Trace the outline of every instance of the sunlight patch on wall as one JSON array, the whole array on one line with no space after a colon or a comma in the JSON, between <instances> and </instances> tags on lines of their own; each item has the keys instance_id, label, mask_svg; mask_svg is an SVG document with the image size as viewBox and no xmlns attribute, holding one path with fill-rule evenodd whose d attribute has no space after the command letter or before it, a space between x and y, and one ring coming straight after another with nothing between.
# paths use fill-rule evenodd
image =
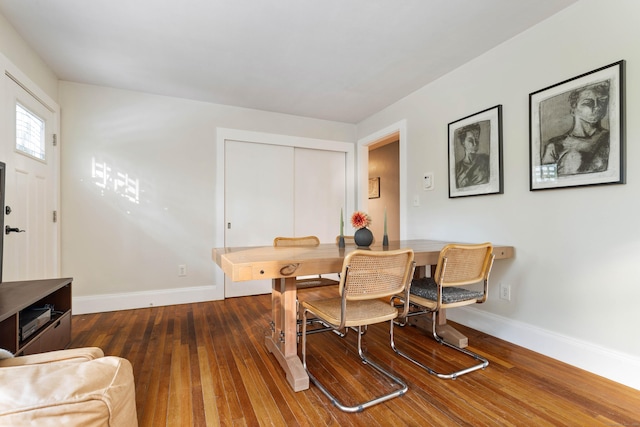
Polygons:
<instances>
[{"instance_id":1,"label":"sunlight patch on wall","mask_svg":"<svg viewBox=\"0 0 640 427\"><path fill-rule=\"evenodd\" d=\"M102 189L103 196L106 191L112 191L131 202L139 205L139 179L131 177L128 173L115 170L105 162L97 162L94 156L92 159L92 177L93 181L98 187Z\"/></svg>"}]
</instances>

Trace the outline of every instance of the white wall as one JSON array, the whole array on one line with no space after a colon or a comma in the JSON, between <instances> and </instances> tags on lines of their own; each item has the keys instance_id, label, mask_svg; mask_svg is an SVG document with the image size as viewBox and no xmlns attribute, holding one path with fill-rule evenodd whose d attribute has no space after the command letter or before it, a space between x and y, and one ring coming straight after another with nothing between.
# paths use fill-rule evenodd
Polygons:
<instances>
[{"instance_id":1,"label":"white wall","mask_svg":"<svg viewBox=\"0 0 640 427\"><path fill-rule=\"evenodd\" d=\"M216 204L216 128L220 127L351 142L355 141L355 125L350 125L134 92L66 82L61 82L59 88L62 111L62 274L74 277L74 313L161 305L223 298L224 284L214 280L216 267L210 254L216 240L215 222ZM107 190L99 187L100 179L92 176L93 162L109 165L113 180L119 172L139 182L139 203L130 202L110 180ZM187 277L178 277L178 267L181 263L187 266Z\"/></svg>"},{"instance_id":2,"label":"white wall","mask_svg":"<svg viewBox=\"0 0 640 427\"><path fill-rule=\"evenodd\" d=\"M16 67L38 86L38 90L42 90L57 103L58 85L58 78L48 66L28 44L26 43L1 13L0 15L0 52Z\"/></svg>"},{"instance_id":3,"label":"white wall","mask_svg":"<svg viewBox=\"0 0 640 427\"><path fill-rule=\"evenodd\" d=\"M358 127L358 139L401 119L407 119L409 202L414 194L420 194L421 207L408 206L407 232L410 238L458 239L464 241L491 241L516 246L516 259L495 262L489 302L475 310L451 310L450 316L478 328L633 386L640 389L640 342L638 338L640 287L640 229L638 219L640 183L638 179L640 123L636 119L640 105L640 25L640 2L633 0L583 0L362 122ZM622 59L626 60L627 184L529 192L529 93ZM504 194L453 199L448 199L447 174L447 127L449 123L498 104L503 104ZM421 173L434 170L436 190L427 192L421 190ZM498 298L499 282L510 284L512 300L508 302Z\"/></svg>"}]
</instances>

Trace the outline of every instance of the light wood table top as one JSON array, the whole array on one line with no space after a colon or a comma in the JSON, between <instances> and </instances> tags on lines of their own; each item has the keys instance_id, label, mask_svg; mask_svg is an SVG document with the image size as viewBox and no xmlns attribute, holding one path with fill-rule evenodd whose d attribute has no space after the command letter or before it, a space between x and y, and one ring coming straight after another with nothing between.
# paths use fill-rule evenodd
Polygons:
<instances>
[{"instance_id":1,"label":"light wood table top","mask_svg":"<svg viewBox=\"0 0 640 427\"><path fill-rule=\"evenodd\" d=\"M222 269L226 275L234 281L240 281L281 278L287 277L334 273L341 272L344 256L358 247L351 246L341 249L334 243L328 243L317 246L301 247L275 247L271 246L251 247L217 248L213 249L213 259ZM407 240L405 241L391 241L388 247L383 248L381 244L372 244L370 250L391 250L403 248L412 248L417 266L436 265L441 248L451 242L431 240ZM513 246L494 245L494 252L496 259L512 258L514 254Z\"/></svg>"}]
</instances>

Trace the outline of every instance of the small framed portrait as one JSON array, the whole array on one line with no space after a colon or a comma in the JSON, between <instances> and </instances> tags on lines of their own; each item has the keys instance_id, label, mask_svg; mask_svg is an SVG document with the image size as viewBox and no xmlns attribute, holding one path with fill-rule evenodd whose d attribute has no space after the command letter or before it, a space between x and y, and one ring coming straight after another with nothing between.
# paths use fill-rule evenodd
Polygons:
<instances>
[{"instance_id":1,"label":"small framed portrait","mask_svg":"<svg viewBox=\"0 0 640 427\"><path fill-rule=\"evenodd\" d=\"M530 191L604 184L623 184L625 180L624 80L624 60L615 63L558 83L530 94Z\"/></svg>"},{"instance_id":2,"label":"small framed portrait","mask_svg":"<svg viewBox=\"0 0 640 427\"><path fill-rule=\"evenodd\" d=\"M380 177L376 177L374 178L369 178L369 194L368 198L373 199L380 198Z\"/></svg>"},{"instance_id":3,"label":"small framed portrait","mask_svg":"<svg viewBox=\"0 0 640 427\"><path fill-rule=\"evenodd\" d=\"M450 123L448 127L449 144L448 148L449 170L449 198L503 193L502 148L502 106L498 105Z\"/></svg>"}]
</instances>

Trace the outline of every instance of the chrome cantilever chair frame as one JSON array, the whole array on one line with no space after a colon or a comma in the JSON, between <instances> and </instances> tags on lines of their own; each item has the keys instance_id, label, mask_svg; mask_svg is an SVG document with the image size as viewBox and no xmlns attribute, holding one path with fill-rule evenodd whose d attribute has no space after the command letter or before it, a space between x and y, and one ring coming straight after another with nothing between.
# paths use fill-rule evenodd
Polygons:
<instances>
[{"instance_id":1,"label":"chrome cantilever chair frame","mask_svg":"<svg viewBox=\"0 0 640 427\"><path fill-rule=\"evenodd\" d=\"M387 306L380 298L388 297L401 291L407 300L411 280L415 267L413 252L409 248L393 251L379 251L357 250L346 256L344 261L339 288L340 297L314 301L303 301L302 328L302 363L310 379L333 404L344 412L359 412L371 406L402 395L407 392L408 386L403 380L367 357L362 348L362 337L366 331L367 325L389 321L392 327L393 321L398 315L396 308ZM340 402L309 370L306 357L306 337L307 313L312 313L338 331L350 328L357 330L357 351L361 360L395 383L399 388L365 402L350 406ZM398 258L404 258L403 274L397 274L399 270L398 264L385 270L384 257L390 260L390 265L394 262L399 263ZM381 267L375 264L376 260L371 263L374 267L367 267L367 261L361 262L360 258L380 258ZM404 305L403 315L408 314L408 304ZM370 286L367 282L379 282ZM389 292L393 288L398 290Z\"/></svg>"},{"instance_id":2,"label":"chrome cantilever chair frame","mask_svg":"<svg viewBox=\"0 0 640 427\"><path fill-rule=\"evenodd\" d=\"M435 273L435 281L428 278L418 280L430 282L431 288L435 283L436 289L435 295L431 292L430 298L415 295L416 287L411 290L408 301L411 309L406 316L400 316L400 321L392 323L390 331L390 344L394 351L424 369L429 373L443 379L455 379L459 376L481 369L485 369L489 364L487 359L465 348L458 347L447 342L438 335L436 329L438 312L443 309L485 302L487 298L489 277L494 259L491 243L472 245L453 244L445 246L441 251ZM405 326L408 317L423 315L432 313L432 335L437 342L471 357L480 363L449 373L438 372L411 356L397 348L394 339L394 323L400 326ZM444 293L453 287L475 284L483 282L483 288L482 292L462 290L456 295L451 295L448 303L443 301ZM399 307L396 300L406 306L406 301L403 295L396 295L391 298L391 306ZM458 257L465 257L464 252L476 251L474 259L470 263L466 263ZM455 271L457 268L464 271Z\"/></svg>"}]
</instances>

